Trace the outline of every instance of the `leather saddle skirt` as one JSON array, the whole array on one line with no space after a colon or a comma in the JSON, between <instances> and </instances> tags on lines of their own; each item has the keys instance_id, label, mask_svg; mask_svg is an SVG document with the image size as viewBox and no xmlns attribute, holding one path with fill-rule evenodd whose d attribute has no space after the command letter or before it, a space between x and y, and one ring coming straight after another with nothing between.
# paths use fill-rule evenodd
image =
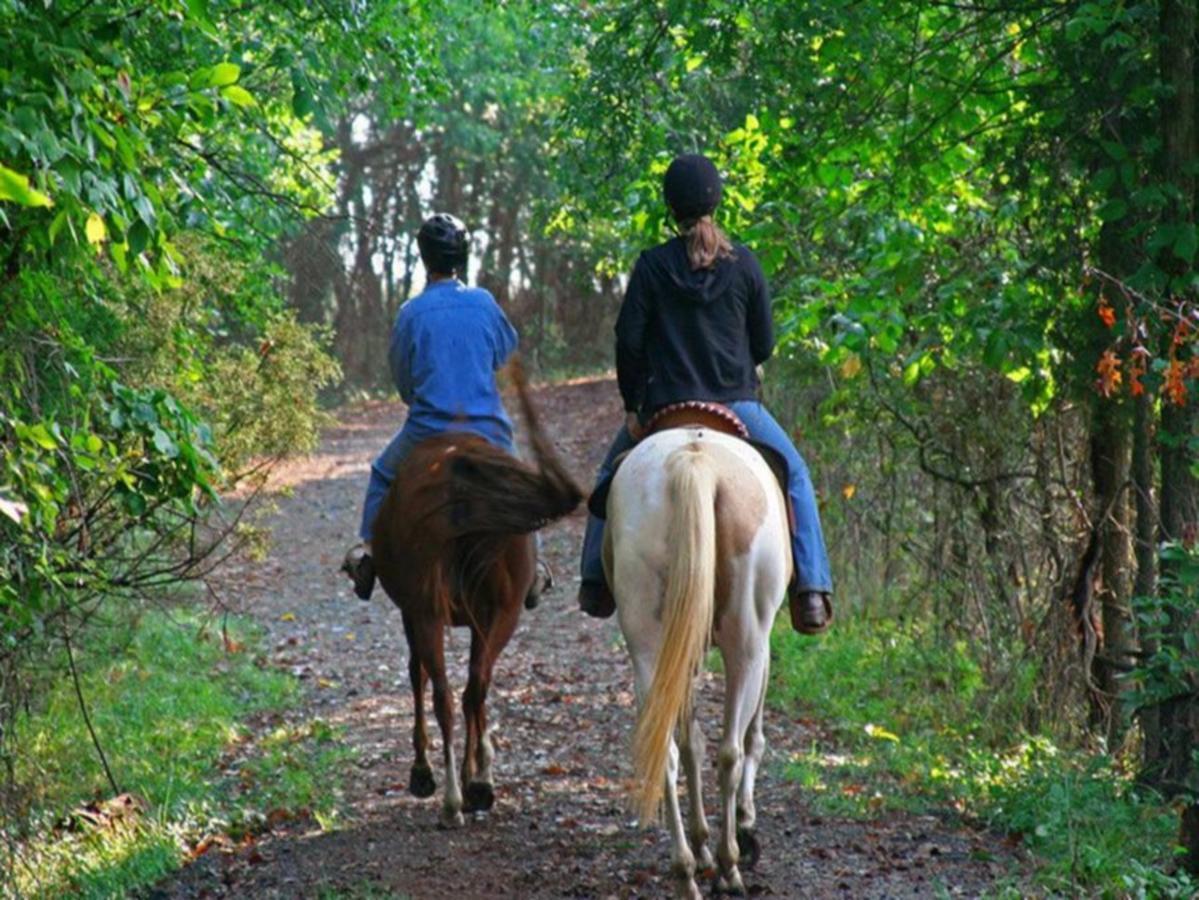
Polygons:
<instances>
[{"instance_id":1,"label":"leather saddle skirt","mask_svg":"<svg viewBox=\"0 0 1199 900\"><path fill-rule=\"evenodd\" d=\"M663 407L652 416L646 426L644 437L672 428L694 427L707 428L745 440L758 451L771 469L779 483L786 503L791 533L795 531L795 516L788 492L789 468L784 457L773 448L751 438L747 427L732 409L722 404L709 401L686 401ZM617 457L611 475L598 484L588 500L588 511L601 519L606 519L606 504L612 480L628 452Z\"/></svg>"}]
</instances>

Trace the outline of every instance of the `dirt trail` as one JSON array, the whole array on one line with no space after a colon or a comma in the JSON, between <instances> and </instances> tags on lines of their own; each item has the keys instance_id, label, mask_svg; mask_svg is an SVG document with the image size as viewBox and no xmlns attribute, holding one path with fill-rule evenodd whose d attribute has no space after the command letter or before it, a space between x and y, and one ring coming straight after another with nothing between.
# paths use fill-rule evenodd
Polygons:
<instances>
[{"instance_id":1,"label":"dirt trail","mask_svg":"<svg viewBox=\"0 0 1199 900\"><path fill-rule=\"evenodd\" d=\"M344 826L325 834L312 822L283 824L248 851L206 855L153 893L162 897L630 898L667 896L668 839L661 829L639 830L627 810L623 791L633 713L630 671L614 620L596 621L576 612L576 561L583 521L579 514L547 530L544 543L558 582L537 610L524 613L519 629L498 664L489 704L496 751L496 806L452 833L436 828L441 783L439 733L432 728L438 795L419 801L405 791L411 755L411 704L400 615L379 592L369 606L354 599L336 566L355 531L369 462L404 417L400 404L378 404L344 415L313 456L280 470L271 555L265 564L231 563L222 577L244 613L267 628L272 662L296 672L308 687L306 713L343 727L358 756L347 775ZM888 817L870 824L816 817L806 807L802 788L780 777L786 758L814 740L806 726L776 709L767 709L767 756L757 792L763 860L745 876L749 894L782 897L876 897L979 896L1008 871L1008 859L996 840L926 817ZM587 485L622 414L612 379L593 379L542 387L535 394L547 427L582 484ZM718 682L708 686L701 707L711 748L718 739ZM455 691L464 685L465 634L451 638ZM710 809L718 791L710 757L705 786Z\"/></svg>"}]
</instances>

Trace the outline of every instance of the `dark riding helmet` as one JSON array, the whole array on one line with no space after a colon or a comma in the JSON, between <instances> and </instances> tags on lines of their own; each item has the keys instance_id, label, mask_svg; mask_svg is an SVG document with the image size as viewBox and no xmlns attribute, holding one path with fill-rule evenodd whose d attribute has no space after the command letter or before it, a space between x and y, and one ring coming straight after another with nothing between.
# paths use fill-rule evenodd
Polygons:
<instances>
[{"instance_id":1,"label":"dark riding helmet","mask_svg":"<svg viewBox=\"0 0 1199 900\"><path fill-rule=\"evenodd\" d=\"M421 260L429 271L436 274L450 274L464 270L468 258L469 246L468 232L463 222L453 215L446 213L435 213L423 222L417 236L417 241Z\"/></svg>"},{"instance_id":2,"label":"dark riding helmet","mask_svg":"<svg viewBox=\"0 0 1199 900\"><path fill-rule=\"evenodd\" d=\"M676 157L667 169L663 181L664 196L676 219L682 221L697 219L714 211L722 198L722 180L714 164L705 156L697 154L688 154Z\"/></svg>"}]
</instances>

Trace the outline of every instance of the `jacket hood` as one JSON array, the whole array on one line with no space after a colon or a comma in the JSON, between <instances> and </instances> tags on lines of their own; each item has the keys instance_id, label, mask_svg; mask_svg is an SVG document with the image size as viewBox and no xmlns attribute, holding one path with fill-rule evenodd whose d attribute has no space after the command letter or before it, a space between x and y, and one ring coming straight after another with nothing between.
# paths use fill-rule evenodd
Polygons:
<instances>
[{"instance_id":1,"label":"jacket hood","mask_svg":"<svg viewBox=\"0 0 1199 900\"><path fill-rule=\"evenodd\" d=\"M655 255L651 261L654 267L659 269L664 280L673 286L675 295L681 299L700 305L709 303L725 295L730 288L732 280L737 276L738 268L730 259L721 259L708 269L692 270L687 254L684 238L676 237L661 247L665 252Z\"/></svg>"}]
</instances>

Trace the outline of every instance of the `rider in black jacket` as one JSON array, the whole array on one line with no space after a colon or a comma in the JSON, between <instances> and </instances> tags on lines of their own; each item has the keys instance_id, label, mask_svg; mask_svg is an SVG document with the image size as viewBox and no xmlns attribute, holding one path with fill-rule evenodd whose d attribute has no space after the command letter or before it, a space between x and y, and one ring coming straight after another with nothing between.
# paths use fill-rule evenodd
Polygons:
<instances>
[{"instance_id":1,"label":"rider in black jacket","mask_svg":"<svg viewBox=\"0 0 1199 900\"><path fill-rule=\"evenodd\" d=\"M769 293L761 267L747 247L732 244L710 218L720 199L723 185L713 164L703 156L689 155L675 159L664 178L664 193L681 235L642 253L634 267L616 325L617 376L627 415L626 424L618 434L598 475L601 483L609 479L615 459L641 437L641 422L663 407L678 402L699 400L723 403L737 412L753 438L774 449L788 462L788 489L797 524L792 539L796 573L788 592L793 626L804 633L823 632L831 619L831 576L814 494L806 465L787 435L758 400L757 366L771 356L774 343ZM592 515L585 535L579 603L584 612L601 617L612 615L614 603L604 577L601 559L603 521Z\"/></svg>"}]
</instances>

